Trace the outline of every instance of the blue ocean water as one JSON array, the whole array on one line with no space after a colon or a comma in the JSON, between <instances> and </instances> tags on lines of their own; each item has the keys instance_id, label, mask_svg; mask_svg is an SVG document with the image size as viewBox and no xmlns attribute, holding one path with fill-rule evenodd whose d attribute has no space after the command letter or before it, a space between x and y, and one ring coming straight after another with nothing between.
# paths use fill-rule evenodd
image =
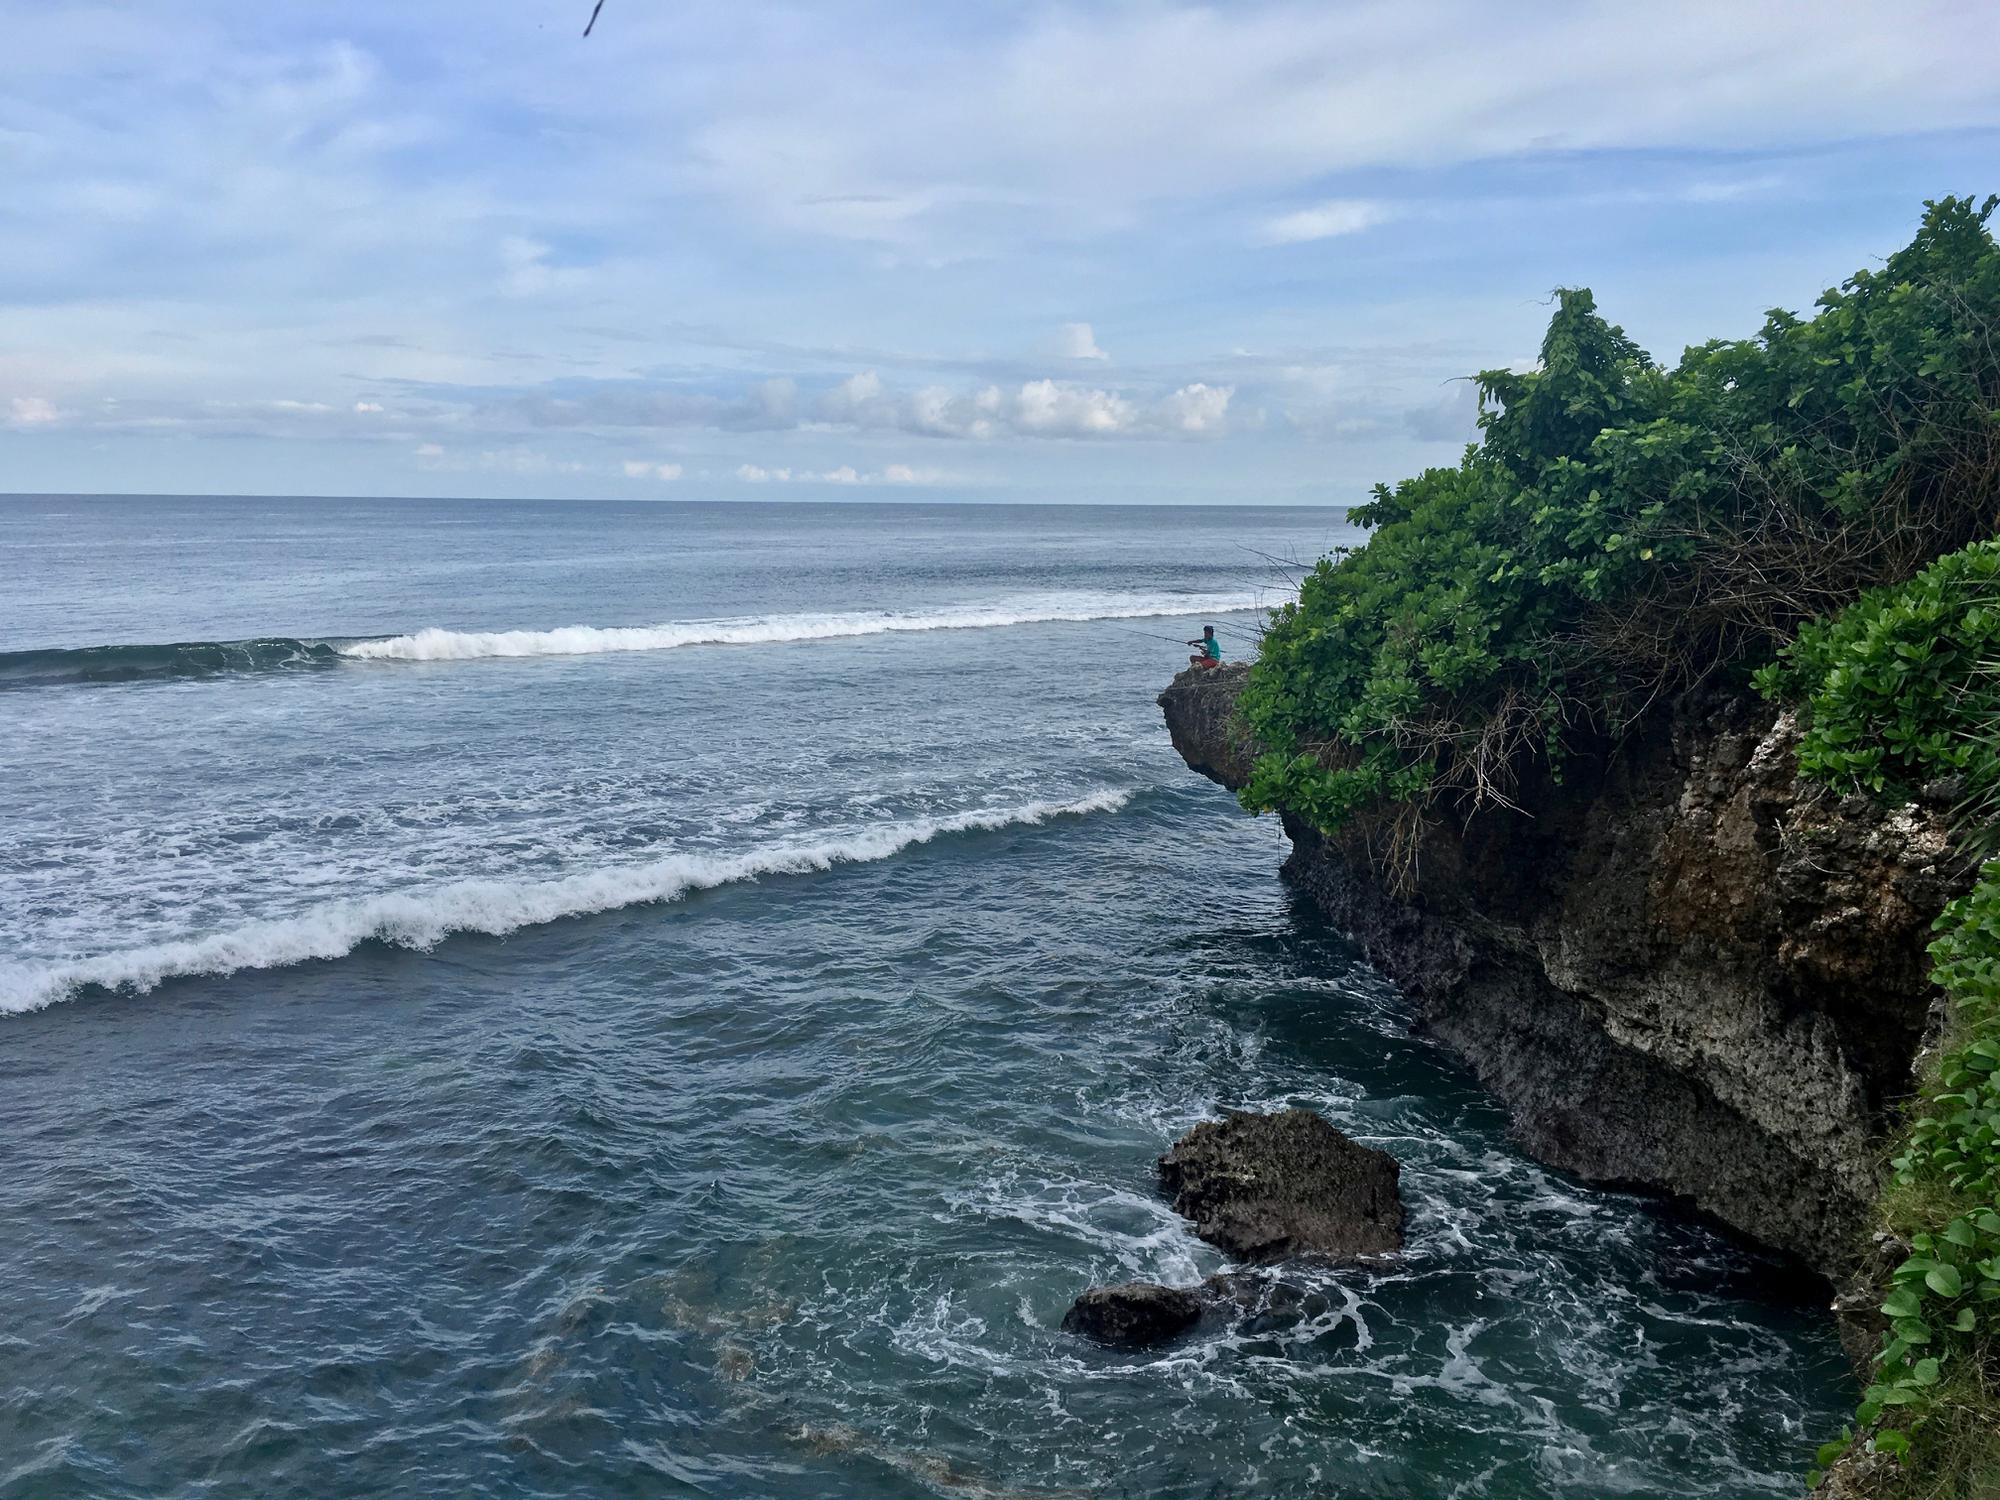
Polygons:
<instances>
[{"instance_id":1,"label":"blue ocean water","mask_svg":"<svg viewBox=\"0 0 2000 1500\"><path fill-rule=\"evenodd\" d=\"M0 1384L0 1496L1293 1496L1784 1496L1848 1398L1828 1323L1794 1272L1640 1199L1582 1189L1518 1155L1497 1109L1408 1024L1402 1000L1276 881L1282 835L1179 764L1151 701L1204 621L1241 655L1294 560L1355 538L1333 511L24 498L0 501ZM1108 1354L1057 1329L1077 1290L1128 1275L1188 1281L1227 1266L1158 1201L1151 1163L1174 1136L1219 1107L1305 1103L1404 1161L1411 1249L1394 1269L1268 1272L1261 1306L1151 1355Z\"/></svg>"}]
</instances>

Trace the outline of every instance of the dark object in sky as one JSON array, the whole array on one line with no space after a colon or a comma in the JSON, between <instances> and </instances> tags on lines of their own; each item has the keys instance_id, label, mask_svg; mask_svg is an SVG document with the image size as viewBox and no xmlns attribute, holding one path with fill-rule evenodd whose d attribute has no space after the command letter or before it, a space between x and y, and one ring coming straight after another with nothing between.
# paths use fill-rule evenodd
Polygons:
<instances>
[{"instance_id":1,"label":"dark object in sky","mask_svg":"<svg viewBox=\"0 0 2000 1500\"><path fill-rule=\"evenodd\" d=\"M597 0L583 33L585 39L589 36L602 9L604 0Z\"/></svg>"}]
</instances>

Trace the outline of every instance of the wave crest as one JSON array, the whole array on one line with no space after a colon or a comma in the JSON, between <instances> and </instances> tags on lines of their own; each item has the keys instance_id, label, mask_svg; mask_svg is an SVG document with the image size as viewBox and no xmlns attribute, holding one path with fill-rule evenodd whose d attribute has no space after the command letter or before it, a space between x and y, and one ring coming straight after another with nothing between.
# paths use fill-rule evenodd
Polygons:
<instances>
[{"instance_id":1,"label":"wave crest","mask_svg":"<svg viewBox=\"0 0 2000 1500\"><path fill-rule=\"evenodd\" d=\"M280 968L343 956L370 940L426 951L455 932L500 935L566 918L642 904L672 901L692 892L765 877L829 870L837 865L878 861L945 835L1039 824L1058 818L1119 810L1134 796L1129 789L1101 789L1067 802L1043 801L891 823L806 845L772 846L731 855L684 853L633 866L600 869L541 880L467 879L431 888L324 904L293 916L255 921L205 937L156 943L82 959L0 967L0 1014L25 1013L66 1000L87 987L145 993L169 978Z\"/></svg>"},{"instance_id":2,"label":"wave crest","mask_svg":"<svg viewBox=\"0 0 2000 1500\"><path fill-rule=\"evenodd\" d=\"M263 638L229 641L110 645L0 652L0 689L164 680L335 667L346 661L438 662L490 658L585 655L652 651L702 645L753 645L853 638L895 633L994 628L1033 624L1227 614L1265 607L1258 599L1240 594L1162 595L1059 593L1020 596L991 603L948 606L933 610L795 614L668 622L644 626L571 626L537 630L456 631L432 627L393 637Z\"/></svg>"},{"instance_id":3,"label":"wave crest","mask_svg":"<svg viewBox=\"0 0 2000 1500\"><path fill-rule=\"evenodd\" d=\"M1237 612L1258 607L1242 595L1143 596L1139 595L1052 595L932 610L804 614L672 622L640 627L571 626L552 629L463 632L431 628L387 639L357 641L339 648L344 657L367 660L443 661L506 657L559 656L651 651L698 645L748 645L851 638L893 633L1004 627L1031 624Z\"/></svg>"},{"instance_id":4,"label":"wave crest","mask_svg":"<svg viewBox=\"0 0 2000 1500\"><path fill-rule=\"evenodd\" d=\"M0 689L181 679L216 675L337 666L341 657L337 642L272 637L233 641L116 645L62 649L58 648L0 653Z\"/></svg>"}]
</instances>

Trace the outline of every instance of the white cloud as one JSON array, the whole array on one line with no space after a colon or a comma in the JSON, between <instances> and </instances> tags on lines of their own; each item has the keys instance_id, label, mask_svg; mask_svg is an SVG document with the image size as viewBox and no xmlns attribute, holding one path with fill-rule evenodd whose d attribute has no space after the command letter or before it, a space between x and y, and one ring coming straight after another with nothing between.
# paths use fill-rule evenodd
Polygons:
<instances>
[{"instance_id":1,"label":"white cloud","mask_svg":"<svg viewBox=\"0 0 2000 1500\"><path fill-rule=\"evenodd\" d=\"M627 460L622 465L622 471L628 479L653 479L664 482L678 481L683 475L684 468L680 463L660 462L645 460Z\"/></svg>"},{"instance_id":2,"label":"white cloud","mask_svg":"<svg viewBox=\"0 0 2000 1500\"><path fill-rule=\"evenodd\" d=\"M18 396L11 399L9 426L24 428L54 424L60 420L61 414L57 407L46 398L38 396Z\"/></svg>"},{"instance_id":3,"label":"white cloud","mask_svg":"<svg viewBox=\"0 0 2000 1500\"><path fill-rule=\"evenodd\" d=\"M1234 391L1232 387L1194 383L1177 390L1163 400L1160 409L1163 420L1171 427L1188 434L1205 434L1220 430L1225 423Z\"/></svg>"},{"instance_id":4,"label":"white cloud","mask_svg":"<svg viewBox=\"0 0 2000 1500\"><path fill-rule=\"evenodd\" d=\"M1440 380L1533 344L1533 296L1559 280L1619 286L1615 312L1656 348L1750 328L1764 305L1806 305L1819 287L1908 237L1918 182L1959 183L2000 115L2000 83L1963 59L2000 54L2000 7L1953 0L1756 5L1710 0L1645 11L1603 0L1504 11L1469 0L1318 6L1297 0L998 7L970 26L949 8L913 30L852 6L628 7L614 46L551 48L532 7L377 6L349 46L300 9L158 4L16 7L0 66L0 256L9 290L0 328L0 426L110 434L103 444L33 444L34 482L115 486L159 465L147 433L289 442L316 484L375 483L376 460L547 451L616 487L623 455L682 451L674 433L855 432L856 483L900 484L948 440L1042 450L991 455L995 473L1041 485L1056 443L1191 444L1270 425L1206 470L1174 453L1061 454L1123 482L1163 472L1234 493L1252 458L1306 433L1277 377L1202 350L1323 342L1428 347L1390 383L1366 366L1335 393L1297 392L1321 431L1442 439L1463 415L1433 401ZM1454 187L1473 197L1420 283L1276 281L1243 242L1337 245L1398 204L1408 222L1456 211ZM257 445L212 442L177 470L222 490L250 484ZM1799 210L1773 232L1748 206L1782 186ZM828 465L827 451L743 439L743 450ZM1683 214L1693 229L1664 260L1649 251ZM1107 318L1108 353L1083 313Z\"/></svg>"},{"instance_id":5,"label":"white cloud","mask_svg":"<svg viewBox=\"0 0 2000 1500\"><path fill-rule=\"evenodd\" d=\"M1270 245L1289 245L1355 234L1383 223L1393 217L1393 211L1386 205L1368 200L1343 199L1330 201L1266 219L1259 226L1255 237L1259 243Z\"/></svg>"},{"instance_id":6,"label":"white cloud","mask_svg":"<svg viewBox=\"0 0 2000 1500\"><path fill-rule=\"evenodd\" d=\"M954 477L942 470L916 467L905 464L888 464L878 471L862 471L845 464L824 470L799 469L790 467L770 467L746 463L739 466L735 472L736 478L751 483L789 483L855 486L887 485L918 486L951 483Z\"/></svg>"},{"instance_id":7,"label":"white cloud","mask_svg":"<svg viewBox=\"0 0 2000 1500\"><path fill-rule=\"evenodd\" d=\"M1100 441L1208 438L1255 423L1254 416L1237 422L1236 385L1211 380L1169 388L1098 385L1045 377L1010 383L893 386L875 371L863 371L803 397L791 378L757 380L734 394L633 380L552 382L511 390L505 386L454 387L414 383L395 401L286 399L107 399L59 412L46 398L14 398L10 427L55 421L103 432L178 430L195 436L242 436L294 441L423 443L427 462L466 465L477 444L487 452L545 451L557 434L633 440L637 434L698 430L722 433L813 431L877 432L956 441ZM676 466L656 459L605 460L594 471L660 479L680 477ZM827 483L891 482L856 468L850 481L838 467L796 475Z\"/></svg>"},{"instance_id":8,"label":"white cloud","mask_svg":"<svg viewBox=\"0 0 2000 1500\"><path fill-rule=\"evenodd\" d=\"M552 260L552 247L540 241L522 236L510 235L502 238L499 249L502 272L499 285L504 295L515 298L532 298L578 287L588 279L589 272L583 267L555 265Z\"/></svg>"},{"instance_id":9,"label":"white cloud","mask_svg":"<svg viewBox=\"0 0 2000 1500\"><path fill-rule=\"evenodd\" d=\"M1054 338L1052 351L1057 357L1072 360L1106 361L1110 356L1097 344L1092 325L1086 321L1061 324Z\"/></svg>"},{"instance_id":10,"label":"white cloud","mask_svg":"<svg viewBox=\"0 0 2000 1500\"><path fill-rule=\"evenodd\" d=\"M1061 386L1050 378L1024 383L1013 402L1013 420L1020 429L1032 434L1063 436L1110 436L1130 426L1137 412L1131 403L1113 392Z\"/></svg>"},{"instance_id":11,"label":"white cloud","mask_svg":"<svg viewBox=\"0 0 2000 1500\"><path fill-rule=\"evenodd\" d=\"M811 407L813 426L899 431L915 435L986 441L1009 436L1056 439L1101 439L1171 435L1209 435L1218 430L1232 394L1228 389L1194 383L1157 399L1115 389L1087 386L1045 377L1006 387L994 384L955 390L937 384L902 393L886 385L875 371L845 378Z\"/></svg>"},{"instance_id":12,"label":"white cloud","mask_svg":"<svg viewBox=\"0 0 2000 1500\"><path fill-rule=\"evenodd\" d=\"M1430 168L1546 152L1787 149L1804 143L2000 125L2000 89L1965 57L2000 55L2000 7L1932 0L1892 8L1871 0L1752 5L1736 0L1693 0L1660 10L1598 0L1522 10L1462 0L1415 0L1403 5L1309 5L1283 0L1221 7L1164 4L1037 8L1012 27L968 29L958 45L928 45L919 70L875 33L825 28L811 46L743 68L713 95L728 102L692 134L698 180L761 219L794 230L926 250L1128 229L1151 205L1232 193L1291 191L1342 172ZM1283 232L1318 238L1304 218Z\"/></svg>"}]
</instances>

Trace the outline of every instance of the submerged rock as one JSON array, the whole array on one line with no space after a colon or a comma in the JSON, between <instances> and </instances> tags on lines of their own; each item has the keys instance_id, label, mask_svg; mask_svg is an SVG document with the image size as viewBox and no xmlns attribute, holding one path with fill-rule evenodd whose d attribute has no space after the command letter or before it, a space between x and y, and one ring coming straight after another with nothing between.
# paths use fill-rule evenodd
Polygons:
<instances>
[{"instance_id":1,"label":"submerged rock","mask_svg":"<svg viewBox=\"0 0 2000 1500\"><path fill-rule=\"evenodd\" d=\"M1403 1241L1398 1162L1387 1153L1354 1143L1315 1112L1294 1108L1267 1115L1232 1113L1224 1120L1199 1123L1159 1160L1160 1176L1176 1210L1194 1221L1195 1232L1204 1240L1244 1260L1265 1262L1302 1254L1344 1260L1400 1251Z\"/></svg>"},{"instance_id":2,"label":"submerged rock","mask_svg":"<svg viewBox=\"0 0 2000 1500\"><path fill-rule=\"evenodd\" d=\"M1203 1302L1193 1291L1152 1283L1134 1282L1088 1289L1077 1298L1062 1320L1063 1331L1085 1335L1104 1343L1127 1347L1138 1347L1166 1341L1185 1331L1200 1319Z\"/></svg>"},{"instance_id":3,"label":"submerged rock","mask_svg":"<svg viewBox=\"0 0 2000 1500\"><path fill-rule=\"evenodd\" d=\"M1254 1337L1291 1334L1310 1323L1313 1348L1322 1356L1331 1351L1358 1347L1361 1325L1354 1313L1353 1295L1323 1276L1294 1279L1266 1268L1220 1272L1206 1279L1202 1288L1212 1308L1220 1310L1239 1336Z\"/></svg>"}]
</instances>

